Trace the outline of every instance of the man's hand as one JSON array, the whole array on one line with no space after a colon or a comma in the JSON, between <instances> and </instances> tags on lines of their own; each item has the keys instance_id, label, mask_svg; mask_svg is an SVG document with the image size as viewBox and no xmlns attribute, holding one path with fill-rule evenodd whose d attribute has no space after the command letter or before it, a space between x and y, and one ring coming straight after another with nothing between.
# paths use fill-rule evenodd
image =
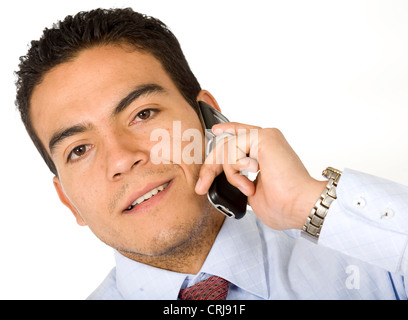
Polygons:
<instances>
[{"instance_id":1,"label":"man's hand","mask_svg":"<svg viewBox=\"0 0 408 320\"><path fill-rule=\"evenodd\" d=\"M299 158L287 142L282 133L277 129L268 129L237 123L223 123L215 125L212 129L217 136L225 132L234 134L219 142L207 158L200 171L200 176L195 189L198 194L205 194L218 174L224 171L229 182L248 196L248 203L263 223L276 230L293 229L301 229L309 213L325 187L326 182L313 179L309 174ZM256 178L253 182L239 172L243 170L250 172L259 172Z\"/></svg>"}]
</instances>

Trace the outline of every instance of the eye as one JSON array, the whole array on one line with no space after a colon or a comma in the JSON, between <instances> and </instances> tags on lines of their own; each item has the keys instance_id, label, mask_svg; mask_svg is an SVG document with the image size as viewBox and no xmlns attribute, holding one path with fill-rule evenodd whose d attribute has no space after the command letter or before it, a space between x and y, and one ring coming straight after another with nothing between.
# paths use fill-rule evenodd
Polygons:
<instances>
[{"instance_id":1,"label":"eye","mask_svg":"<svg viewBox=\"0 0 408 320\"><path fill-rule=\"evenodd\" d=\"M144 110L138 114L138 116L141 120L145 120L149 118L151 115L152 112L149 108L148 110Z\"/></svg>"},{"instance_id":2,"label":"eye","mask_svg":"<svg viewBox=\"0 0 408 320\"><path fill-rule=\"evenodd\" d=\"M145 109L137 113L137 114L130 124L131 125L135 123L145 121L154 116L158 111L157 109Z\"/></svg>"},{"instance_id":3,"label":"eye","mask_svg":"<svg viewBox=\"0 0 408 320\"><path fill-rule=\"evenodd\" d=\"M67 162L77 160L84 156L92 147L92 145L79 145L81 146L76 146L69 154L67 160Z\"/></svg>"}]
</instances>

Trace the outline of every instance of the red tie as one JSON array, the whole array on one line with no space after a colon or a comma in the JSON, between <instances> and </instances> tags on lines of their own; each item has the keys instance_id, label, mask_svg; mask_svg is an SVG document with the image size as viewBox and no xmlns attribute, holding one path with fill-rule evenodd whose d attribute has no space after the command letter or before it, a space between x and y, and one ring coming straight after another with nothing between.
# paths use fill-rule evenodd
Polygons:
<instances>
[{"instance_id":1,"label":"red tie","mask_svg":"<svg viewBox=\"0 0 408 320\"><path fill-rule=\"evenodd\" d=\"M215 276L211 276L211 277L192 286L185 289L180 290L179 297L182 300L225 300L228 292L229 282L222 278Z\"/></svg>"}]
</instances>

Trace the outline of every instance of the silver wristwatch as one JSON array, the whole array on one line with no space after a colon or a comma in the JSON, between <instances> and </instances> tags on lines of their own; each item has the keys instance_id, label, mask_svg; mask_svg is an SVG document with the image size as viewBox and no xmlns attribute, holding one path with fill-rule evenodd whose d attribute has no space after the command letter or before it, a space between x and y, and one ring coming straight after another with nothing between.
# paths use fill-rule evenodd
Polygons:
<instances>
[{"instance_id":1,"label":"silver wristwatch","mask_svg":"<svg viewBox=\"0 0 408 320\"><path fill-rule=\"evenodd\" d=\"M301 233L303 237L317 243L321 230L323 223L328 211L331 204L337 197L336 191L339 179L340 179L342 172L338 170L331 167L327 167L323 172L322 175L328 179L329 179L327 184L320 197L315 204L308 217L302 229Z\"/></svg>"}]
</instances>

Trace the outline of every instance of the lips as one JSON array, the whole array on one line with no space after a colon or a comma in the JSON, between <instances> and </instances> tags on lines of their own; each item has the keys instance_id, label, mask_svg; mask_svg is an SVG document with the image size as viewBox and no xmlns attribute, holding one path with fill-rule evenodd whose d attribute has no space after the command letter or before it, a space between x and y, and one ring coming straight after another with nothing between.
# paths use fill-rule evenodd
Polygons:
<instances>
[{"instance_id":1,"label":"lips","mask_svg":"<svg viewBox=\"0 0 408 320\"><path fill-rule=\"evenodd\" d=\"M126 212L130 211L133 209L137 206L153 198L158 194L167 188L170 182L170 181L163 183L155 187L151 187L143 188L145 189L137 194L139 195L134 196L133 199L137 198L131 202L125 210L122 211Z\"/></svg>"}]
</instances>

